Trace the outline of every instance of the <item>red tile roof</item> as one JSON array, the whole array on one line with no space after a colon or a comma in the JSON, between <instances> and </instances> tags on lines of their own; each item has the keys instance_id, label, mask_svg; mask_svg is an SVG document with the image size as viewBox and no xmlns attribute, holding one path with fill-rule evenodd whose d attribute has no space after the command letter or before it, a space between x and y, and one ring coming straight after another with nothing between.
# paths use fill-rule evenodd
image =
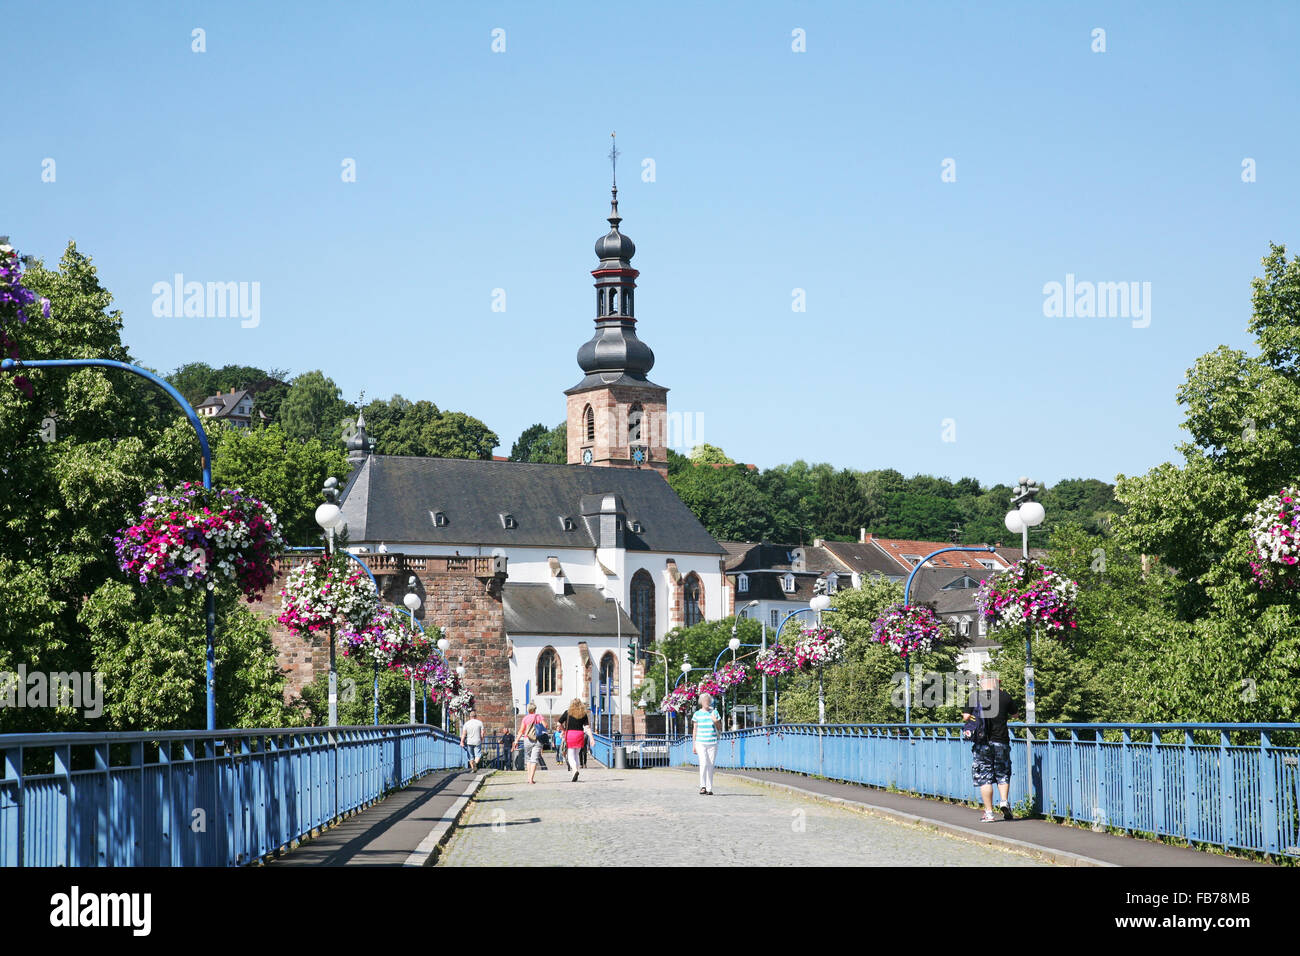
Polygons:
<instances>
[{"instance_id":1,"label":"red tile roof","mask_svg":"<svg viewBox=\"0 0 1300 956\"><path fill-rule=\"evenodd\" d=\"M918 560L937 550L954 546L949 542L942 542L884 538L867 533L864 543L874 544L905 568L910 570ZM994 560L999 568L1010 567L1010 563L998 553L949 552L931 559L926 566L962 569L985 570L980 560ZM907 560L904 555L913 555L912 561Z\"/></svg>"}]
</instances>

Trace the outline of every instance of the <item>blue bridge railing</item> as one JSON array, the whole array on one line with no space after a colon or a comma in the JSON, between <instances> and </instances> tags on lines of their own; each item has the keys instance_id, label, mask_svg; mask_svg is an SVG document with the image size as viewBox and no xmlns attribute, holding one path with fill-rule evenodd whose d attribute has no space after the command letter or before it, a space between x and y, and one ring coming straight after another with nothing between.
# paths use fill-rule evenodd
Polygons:
<instances>
[{"instance_id":1,"label":"blue bridge railing","mask_svg":"<svg viewBox=\"0 0 1300 956\"><path fill-rule=\"evenodd\" d=\"M616 745L614 736L597 734L593 735L594 743L592 754L598 762L607 767L614 766L614 746L625 748L626 767L630 769L640 769L650 767L666 767L670 765L671 757L671 743L678 738L662 735L640 735L624 734L619 736Z\"/></svg>"},{"instance_id":2,"label":"blue bridge railing","mask_svg":"<svg viewBox=\"0 0 1300 956\"><path fill-rule=\"evenodd\" d=\"M1098 724L1064 723L1035 726L1032 744L1034 810L1048 817L1238 849L1300 857L1300 724ZM960 739L960 724L858 725L787 724L724 733L719 741L717 767L741 769L777 769L949 799L973 800L978 797L971 778L971 746ZM1013 724L1011 805L1020 803L1029 795L1024 725ZM689 737L671 742L671 765L697 764Z\"/></svg>"},{"instance_id":3,"label":"blue bridge railing","mask_svg":"<svg viewBox=\"0 0 1300 956\"><path fill-rule=\"evenodd\" d=\"M235 866L254 863L430 771L464 766L464 752L455 736L426 725L377 726L135 733L0 735L0 866Z\"/></svg>"}]
</instances>

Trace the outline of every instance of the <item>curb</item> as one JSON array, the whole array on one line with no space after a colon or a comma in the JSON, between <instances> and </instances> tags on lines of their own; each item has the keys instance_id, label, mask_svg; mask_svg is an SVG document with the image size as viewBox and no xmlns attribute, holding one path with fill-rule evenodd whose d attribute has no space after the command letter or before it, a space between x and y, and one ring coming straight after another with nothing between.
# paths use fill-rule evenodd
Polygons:
<instances>
[{"instance_id":1,"label":"curb","mask_svg":"<svg viewBox=\"0 0 1300 956\"><path fill-rule=\"evenodd\" d=\"M436 860L439 848L447 841L472 798L491 771L475 775L463 792L405 861L403 865L417 867L432 866Z\"/></svg>"},{"instance_id":2,"label":"curb","mask_svg":"<svg viewBox=\"0 0 1300 956\"><path fill-rule=\"evenodd\" d=\"M976 843L1005 847L1018 850L1054 863L1071 866L1114 867L1118 865L1082 855L1055 849L946 822L877 805L821 793L805 788L755 777L733 771L726 771L727 775L760 785L792 792L808 798L878 815L913 825L935 829Z\"/></svg>"}]
</instances>

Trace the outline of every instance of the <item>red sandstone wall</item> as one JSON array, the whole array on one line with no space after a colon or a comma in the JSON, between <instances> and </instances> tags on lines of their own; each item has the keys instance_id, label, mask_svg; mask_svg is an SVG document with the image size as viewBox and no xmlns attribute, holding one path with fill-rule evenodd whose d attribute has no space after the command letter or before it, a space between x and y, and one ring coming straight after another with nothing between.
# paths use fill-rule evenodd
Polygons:
<instances>
[{"instance_id":1,"label":"red sandstone wall","mask_svg":"<svg viewBox=\"0 0 1300 956\"><path fill-rule=\"evenodd\" d=\"M476 696L478 715L490 729L514 723L514 718L501 591L505 576L493 572L490 558L447 556L432 557L372 554L363 557L375 573L386 601L399 604L407 589L407 580L412 573L418 579L417 589L423 604L417 616L425 627L439 626L450 643L446 656L453 667L462 662L466 668L465 683ZM328 635L308 638L292 635L274 620L279 612L279 592L289 568L312 557L295 555L284 560L264 600L253 605L254 611L272 619L272 636L280 666L287 678L286 700L299 696L303 687L328 668Z\"/></svg>"}]
</instances>

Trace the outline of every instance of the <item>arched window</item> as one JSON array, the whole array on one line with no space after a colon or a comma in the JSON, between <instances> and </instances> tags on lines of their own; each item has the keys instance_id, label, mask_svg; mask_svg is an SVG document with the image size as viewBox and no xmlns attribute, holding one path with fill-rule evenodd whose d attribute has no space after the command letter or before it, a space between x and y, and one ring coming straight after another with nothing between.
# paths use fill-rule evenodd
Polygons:
<instances>
[{"instance_id":1,"label":"arched window","mask_svg":"<svg viewBox=\"0 0 1300 956\"><path fill-rule=\"evenodd\" d=\"M616 658L612 652L607 652L602 658L600 663L599 680L600 708L603 713L607 714L615 709L615 702L618 696L618 680Z\"/></svg>"},{"instance_id":2,"label":"arched window","mask_svg":"<svg viewBox=\"0 0 1300 956\"><path fill-rule=\"evenodd\" d=\"M560 693L560 667L558 653L552 648L548 647L539 655L537 666L536 695L556 695Z\"/></svg>"},{"instance_id":3,"label":"arched window","mask_svg":"<svg viewBox=\"0 0 1300 956\"><path fill-rule=\"evenodd\" d=\"M587 442L595 442L595 416L592 408L589 404L585 409L584 414L585 433Z\"/></svg>"},{"instance_id":4,"label":"arched window","mask_svg":"<svg viewBox=\"0 0 1300 956\"><path fill-rule=\"evenodd\" d=\"M644 414L641 404L633 404L629 410L628 415L628 441L629 445L640 443L642 439L642 425Z\"/></svg>"},{"instance_id":5,"label":"arched window","mask_svg":"<svg viewBox=\"0 0 1300 956\"><path fill-rule=\"evenodd\" d=\"M704 591L702 583L696 573L690 572L683 584L683 599L684 625L689 626L700 623L704 618Z\"/></svg>"},{"instance_id":6,"label":"arched window","mask_svg":"<svg viewBox=\"0 0 1300 956\"><path fill-rule=\"evenodd\" d=\"M655 587L653 579L646 570L640 569L632 577L630 591L630 616L641 637L640 643L643 648L655 639Z\"/></svg>"}]
</instances>

